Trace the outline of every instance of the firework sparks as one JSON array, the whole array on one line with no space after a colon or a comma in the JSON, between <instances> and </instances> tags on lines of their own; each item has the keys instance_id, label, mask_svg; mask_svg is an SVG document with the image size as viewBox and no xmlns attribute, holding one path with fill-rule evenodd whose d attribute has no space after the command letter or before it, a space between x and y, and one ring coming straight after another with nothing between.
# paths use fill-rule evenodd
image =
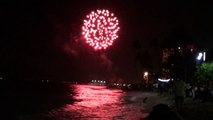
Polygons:
<instances>
[{"instance_id":1,"label":"firework sparks","mask_svg":"<svg viewBox=\"0 0 213 120\"><path fill-rule=\"evenodd\" d=\"M82 29L82 34L84 37L86 41L86 43L93 47L96 51L97 50L105 49L113 44L114 40L118 38L118 36L117 34L120 28L118 25L119 25L119 20L118 22L117 17L115 17L113 13L111 13L107 10L97 10L96 12L92 12L88 15L87 15L85 20L84 21Z\"/></svg>"}]
</instances>

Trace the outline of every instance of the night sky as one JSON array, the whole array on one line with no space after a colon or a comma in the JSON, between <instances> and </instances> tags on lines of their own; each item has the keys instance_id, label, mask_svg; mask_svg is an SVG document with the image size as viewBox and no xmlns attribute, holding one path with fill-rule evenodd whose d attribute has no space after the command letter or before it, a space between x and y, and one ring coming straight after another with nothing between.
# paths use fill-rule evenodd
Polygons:
<instances>
[{"instance_id":1,"label":"night sky","mask_svg":"<svg viewBox=\"0 0 213 120\"><path fill-rule=\"evenodd\" d=\"M213 24L213 6L212 2L194 2L186 0L184 1L158 1L124 0L66 0L68 1L61 0L56 2L51 1L47 2L42 1L28 2L1 2L0 13L0 26L1 31L0 40L0 75L17 79L23 79L28 78L41 79L45 78L49 79L66 80L85 80L112 77L116 76L126 80L135 79L140 65L145 66L151 66L154 72L159 72L159 66L162 48L174 46L183 46L187 44L194 44L196 48L201 50L206 49L207 53L207 59L212 61L212 42L213 36L212 32ZM119 38L114 43L111 47L106 50L97 52L85 44L81 35L81 27L84 19L87 14L96 9L109 9L118 17L120 24ZM142 56L143 59L138 59L138 56Z\"/></svg>"}]
</instances>

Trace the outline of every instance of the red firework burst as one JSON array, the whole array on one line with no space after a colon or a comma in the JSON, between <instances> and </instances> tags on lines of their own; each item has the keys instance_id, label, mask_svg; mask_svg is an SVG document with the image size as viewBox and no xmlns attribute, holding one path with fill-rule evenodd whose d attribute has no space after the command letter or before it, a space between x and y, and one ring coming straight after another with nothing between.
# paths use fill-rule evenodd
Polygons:
<instances>
[{"instance_id":1,"label":"red firework burst","mask_svg":"<svg viewBox=\"0 0 213 120\"><path fill-rule=\"evenodd\" d=\"M120 29L118 25L119 25L117 18L115 17L113 13L111 13L107 10L97 10L96 12L92 12L88 15L87 15L85 20L84 21L82 29L82 34L86 40L86 43L93 47L95 50L99 49L105 49L113 44L114 40L118 38L118 36L117 34L119 29Z\"/></svg>"}]
</instances>

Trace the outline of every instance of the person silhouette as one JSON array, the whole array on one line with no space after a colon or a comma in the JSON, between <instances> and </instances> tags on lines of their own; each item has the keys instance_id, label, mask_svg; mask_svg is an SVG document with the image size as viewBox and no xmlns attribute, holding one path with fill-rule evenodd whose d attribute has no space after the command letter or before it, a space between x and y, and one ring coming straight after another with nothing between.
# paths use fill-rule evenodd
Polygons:
<instances>
[{"instance_id":1,"label":"person silhouette","mask_svg":"<svg viewBox=\"0 0 213 120\"><path fill-rule=\"evenodd\" d=\"M179 116L176 112L172 111L170 107L166 104L158 104L156 105L155 105L150 113L144 120L183 120L181 116Z\"/></svg>"},{"instance_id":2,"label":"person silhouette","mask_svg":"<svg viewBox=\"0 0 213 120\"><path fill-rule=\"evenodd\" d=\"M181 110L184 102L185 92L186 88L186 84L185 83L182 79L178 78L174 81L174 87L175 101L175 105L178 110Z\"/></svg>"}]
</instances>

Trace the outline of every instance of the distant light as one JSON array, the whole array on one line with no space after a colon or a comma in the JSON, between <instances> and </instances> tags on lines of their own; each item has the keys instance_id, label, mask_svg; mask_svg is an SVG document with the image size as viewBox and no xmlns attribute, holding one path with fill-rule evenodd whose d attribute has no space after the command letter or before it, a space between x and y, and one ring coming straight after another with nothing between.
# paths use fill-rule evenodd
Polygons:
<instances>
[{"instance_id":1,"label":"distant light","mask_svg":"<svg viewBox=\"0 0 213 120\"><path fill-rule=\"evenodd\" d=\"M0 80L3 80L3 77L0 77Z\"/></svg>"},{"instance_id":2,"label":"distant light","mask_svg":"<svg viewBox=\"0 0 213 120\"><path fill-rule=\"evenodd\" d=\"M207 60L206 59L206 52L203 52L203 61Z\"/></svg>"},{"instance_id":3,"label":"distant light","mask_svg":"<svg viewBox=\"0 0 213 120\"><path fill-rule=\"evenodd\" d=\"M123 84L123 86L126 86L126 84Z\"/></svg>"},{"instance_id":4,"label":"distant light","mask_svg":"<svg viewBox=\"0 0 213 120\"><path fill-rule=\"evenodd\" d=\"M147 76L148 74L148 72L144 72L144 76Z\"/></svg>"},{"instance_id":5,"label":"distant light","mask_svg":"<svg viewBox=\"0 0 213 120\"><path fill-rule=\"evenodd\" d=\"M201 60L201 59L203 55L202 53L199 53L197 59L197 60Z\"/></svg>"},{"instance_id":6,"label":"distant light","mask_svg":"<svg viewBox=\"0 0 213 120\"><path fill-rule=\"evenodd\" d=\"M158 81L163 82L169 82L171 80L169 79L162 79L158 78Z\"/></svg>"},{"instance_id":7,"label":"distant light","mask_svg":"<svg viewBox=\"0 0 213 120\"><path fill-rule=\"evenodd\" d=\"M106 81L102 81L105 83L106 83Z\"/></svg>"},{"instance_id":8,"label":"distant light","mask_svg":"<svg viewBox=\"0 0 213 120\"><path fill-rule=\"evenodd\" d=\"M178 47L179 51L181 48L182 47Z\"/></svg>"},{"instance_id":9,"label":"distant light","mask_svg":"<svg viewBox=\"0 0 213 120\"><path fill-rule=\"evenodd\" d=\"M116 85L116 83L113 84Z\"/></svg>"}]
</instances>

